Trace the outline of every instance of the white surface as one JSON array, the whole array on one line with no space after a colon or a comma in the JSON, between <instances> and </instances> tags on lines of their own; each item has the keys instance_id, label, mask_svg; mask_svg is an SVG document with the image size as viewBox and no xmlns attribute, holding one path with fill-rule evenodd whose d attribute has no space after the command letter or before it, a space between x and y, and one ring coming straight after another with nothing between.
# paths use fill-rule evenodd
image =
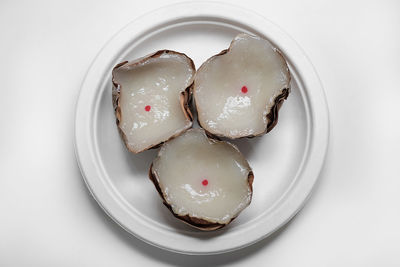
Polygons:
<instances>
[{"instance_id":1,"label":"white surface","mask_svg":"<svg viewBox=\"0 0 400 267\"><path fill-rule=\"evenodd\" d=\"M293 40L269 21L251 12L227 5L204 3L189 3L181 5L171 5L157 10L132 22L112 38L96 57L84 80L77 105L75 130L77 158L86 182L95 198L109 215L125 229L139 238L159 247L188 254L215 254L238 249L256 242L270 234L288 221L303 205L317 180L326 152L328 141L328 117L326 103L319 79L310 63ZM115 118L110 100L111 90L111 69L119 62L133 59L158 50L167 48L181 51L191 56L198 66L208 57L224 49L238 33L244 31L255 33L268 39L278 47L286 57L291 70L292 80L292 94L280 111L279 125L266 137L233 141L242 151L253 168L254 176L254 193L251 206L243 212L237 220L221 231L206 233L200 233L175 220L162 204L153 186L147 178L149 166L157 151L153 150L137 155L130 154L124 147L115 125ZM204 44L213 51L207 53L204 48Z\"/></svg>"},{"instance_id":2,"label":"white surface","mask_svg":"<svg viewBox=\"0 0 400 267\"><path fill-rule=\"evenodd\" d=\"M237 266L398 266L400 262L399 250L400 234L400 165L398 161L400 148L399 89L397 78L400 68L399 3L395 1L325 1L317 2L277 1L266 4L261 1L232 1L261 13L279 25L298 41L313 62L322 80L327 96L331 117L331 141L326 164L315 192L306 206L295 219L276 236L240 251L218 256L184 256L159 250L129 236L109 219L89 196L78 170L73 151L73 124L75 104L80 86L86 71L98 51L115 32L138 15L158 7L162 2L148 0L139 4L131 1L115 1L107 3L96 1L33 2L3 1L0 5L0 59L0 77L4 80L0 99L2 131L0 145L1 172L0 185L0 266L87 266L178 265L207 266L211 264Z\"/></svg>"}]
</instances>

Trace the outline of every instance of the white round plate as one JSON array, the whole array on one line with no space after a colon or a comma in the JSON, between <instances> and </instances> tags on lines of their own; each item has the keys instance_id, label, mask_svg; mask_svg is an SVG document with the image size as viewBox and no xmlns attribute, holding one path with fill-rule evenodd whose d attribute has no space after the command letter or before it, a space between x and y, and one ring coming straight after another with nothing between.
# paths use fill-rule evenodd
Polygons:
<instances>
[{"instance_id":1,"label":"white round plate","mask_svg":"<svg viewBox=\"0 0 400 267\"><path fill-rule=\"evenodd\" d=\"M204 2L180 4L162 8L145 15L126 26L107 43L92 64L83 83L76 110L75 141L76 153L82 174L92 195L111 218L128 232L148 243L167 250L188 254L213 254L226 252L245 247L266 237L289 221L304 204L311 192L323 164L328 142L328 112L323 90L316 72L298 45L285 33L271 22L252 12L224 4ZM213 232L200 232L179 221L164 207L158 194L148 177L148 169L158 150L152 150L136 155L129 153L121 140L116 127L111 98L111 70L118 62L134 59L161 49L169 49L183 52L193 59L197 68L208 58L227 48L235 35L242 32L258 35L269 40L282 51L288 61L292 76L292 92L281 108L277 126L267 135L257 138L234 141L247 158L255 174L253 199L251 205L246 209L227 227Z\"/></svg>"}]
</instances>

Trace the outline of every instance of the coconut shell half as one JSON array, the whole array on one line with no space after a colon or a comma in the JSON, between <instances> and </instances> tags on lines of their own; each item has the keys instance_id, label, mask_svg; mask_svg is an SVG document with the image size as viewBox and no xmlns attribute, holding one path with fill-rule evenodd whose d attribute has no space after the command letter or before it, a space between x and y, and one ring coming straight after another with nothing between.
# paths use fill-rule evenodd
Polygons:
<instances>
[{"instance_id":1,"label":"coconut shell half","mask_svg":"<svg viewBox=\"0 0 400 267\"><path fill-rule=\"evenodd\" d=\"M180 136L163 144L156 158L150 166L149 177L153 183L164 204L176 218L200 230L209 231L221 228L227 225L238 216L240 212L250 204L253 192L252 186L254 178L253 173L248 163L236 146L226 142L208 138L203 129L190 129Z\"/></svg>"},{"instance_id":2,"label":"coconut shell half","mask_svg":"<svg viewBox=\"0 0 400 267\"><path fill-rule=\"evenodd\" d=\"M286 61L281 52L268 41L259 37L242 33L236 36L231 43L229 48L210 58L197 70L193 91L194 100L197 111L199 125L212 135L233 139L260 136L272 130L278 122L278 112L284 101L289 96L291 75Z\"/></svg>"},{"instance_id":3,"label":"coconut shell half","mask_svg":"<svg viewBox=\"0 0 400 267\"><path fill-rule=\"evenodd\" d=\"M161 50L130 62L126 61L117 64L112 70L112 101L119 133L129 151L139 153L148 149L157 147L164 142L178 135L192 127L193 117L189 107L195 72L194 62L185 54L169 50Z\"/></svg>"}]
</instances>

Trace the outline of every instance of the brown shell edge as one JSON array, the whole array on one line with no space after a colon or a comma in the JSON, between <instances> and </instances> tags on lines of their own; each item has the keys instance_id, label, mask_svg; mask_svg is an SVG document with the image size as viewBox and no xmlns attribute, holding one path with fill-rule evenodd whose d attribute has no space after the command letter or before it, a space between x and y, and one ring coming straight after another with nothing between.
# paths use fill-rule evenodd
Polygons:
<instances>
[{"instance_id":1,"label":"brown shell edge","mask_svg":"<svg viewBox=\"0 0 400 267\"><path fill-rule=\"evenodd\" d=\"M278 48L274 47L277 53L284 61L287 68L289 79L288 83L289 87L281 89L281 93L275 96L273 103L274 103L270 109L266 117L268 121L265 131L255 135L244 136L238 137L232 137L212 132L208 129L202 125L199 119L199 116L197 116L197 121L200 127L204 129L208 137L225 137L233 140L235 139L248 138L252 138L260 136L265 134L269 132L277 125L278 121L278 113L284 101L289 95L291 90L290 86L291 76L290 70L287 64L287 62L281 51ZM199 68L197 72L202 68L205 63L214 58L225 54L229 52L234 41L233 39L228 49L224 49L219 53L211 57L204 62ZM197 103L195 106L197 114L199 114ZM194 96L194 102L196 102ZM194 84L193 87L194 89Z\"/></svg>"},{"instance_id":2,"label":"brown shell edge","mask_svg":"<svg viewBox=\"0 0 400 267\"><path fill-rule=\"evenodd\" d=\"M235 217L233 217L230 221L225 224L215 223L210 222L206 220L188 215L179 215L174 212L170 204L166 200L164 195L158 182L157 175L153 170L153 163L151 163L148 175L150 180L151 180L155 187L164 204L175 217L185 223L193 227L203 231L211 231L219 229L224 227L233 221L241 212L241 211L237 213ZM250 201L246 207L251 203L253 192L253 186L252 186L254 179L254 174L250 166L249 167L250 171L249 171L247 180L250 188L251 194ZM217 142L224 142L209 136L208 136L206 131L205 131L208 138L209 138ZM238 148L234 144L228 143L231 145L244 157Z\"/></svg>"},{"instance_id":3,"label":"brown shell edge","mask_svg":"<svg viewBox=\"0 0 400 267\"><path fill-rule=\"evenodd\" d=\"M138 59L131 62L125 61L119 63L113 68L112 73L112 102L116 119L116 123L118 128L118 131L127 149L131 152L136 154L144 151L149 149L153 149L157 148L165 142L173 138L178 136L184 132L192 127L192 125L186 129L184 129L172 136L167 140L161 142L157 144L153 144L148 147L141 150L134 150L129 146L126 135L122 130L120 126L121 116L121 109L119 100L120 96L121 85L115 80L114 72L121 67L127 64L134 66L142 63L151 58L156 58L160 56L165 53L169 53L181 55L189 59L190 64L195 74L196 70L193 60L183 53L178 52L171 50L160 50L156 52ZM193 76L193 80L191 84L181 93L180 100L180 104L186 118L193 122L193 116L190 110L189 106L189 102L191 98L192 94L192 90L194 82L194 74Z\"/></svg>"}]
</instances>

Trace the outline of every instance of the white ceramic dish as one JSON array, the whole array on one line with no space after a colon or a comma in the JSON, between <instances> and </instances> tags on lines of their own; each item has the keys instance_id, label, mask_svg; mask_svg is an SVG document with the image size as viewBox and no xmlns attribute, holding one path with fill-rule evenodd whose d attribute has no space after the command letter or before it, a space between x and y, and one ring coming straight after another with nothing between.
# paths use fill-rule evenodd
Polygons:
<instances>
[{"instance_id":1,"label":"white ceramic dish","mask_svg":"<svg viewBox=\"0 0 400 267\"><path fill-rule=\"evenodd\" d=\"M314 69L298 45L279 28L259 15L229 5L205 2L174 5L162 8L143 16L129 24L112 38L100 52L90 68L83 83L76 110L75 141L77 159L90 192L108 215L124 229L144 241L164 249L187 254L214 254L235 250L252 244L266 237L289 221L302 207L310 194L323 164L328 142L329 124L327 107L322 87ZM209 57L228 47L231 40L239 32L253 33L269 40L281 50L288 61L292 75L292 92L280 111L278 125L264 137L235 141L250 163L255 173L253 202L230 226L214 232L199 232L175 219L163 205L153 185L147 177L149 166L157 151L153 150L137 155L128 152L118 134L111 101L111 71L115 63L139 57L160 49L171 49L185 53L193 59L197 67Z\"/></svg>"}]
</instances>

